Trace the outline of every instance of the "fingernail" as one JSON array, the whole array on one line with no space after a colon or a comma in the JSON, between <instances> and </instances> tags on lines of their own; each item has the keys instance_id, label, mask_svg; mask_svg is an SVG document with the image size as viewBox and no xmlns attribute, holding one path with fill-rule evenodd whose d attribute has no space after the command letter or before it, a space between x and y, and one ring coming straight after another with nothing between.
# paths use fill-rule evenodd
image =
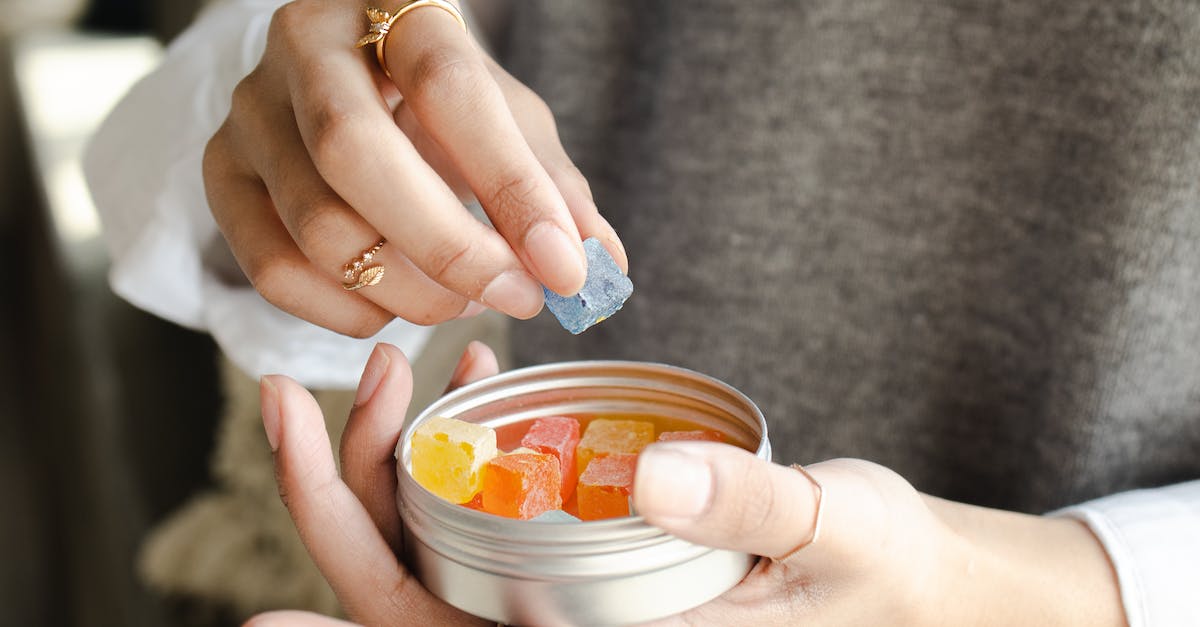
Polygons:
<instances>
[{"instance_id":1,"label":"fingernail","mask_svg":"<svg viewBox=\"0 0 1200 627\"><path fill-rule=\"evenodd\" d=\"M549 288L565 296L576 294L586 279L586 263L580 243L571 239L561 228L551 222L543 222L536 225L527 233L524 244L529 258L537 273L546 283Z\"/></svg>"},{"instance_id":2,"label":"fingernail","mask_svg":"<svg viewBox=\"0 0 1200 627\"><path fill-rule=\"evenodd\" d=\"M353 407L359 407L367 403L374 394L386 374L390 359L378 343L370 355L364 368L356 394Z\"/></svg>"},{"instance_id":3,"label":"fingernail","mask_svg":"<svg viewBox=\"0 0 1200 627\"><path fill-rule=\"evenodd\" d=\"M486 310L486 307L479 303L474 301L469 301L467 305L461 313L456 317L460 319L470 318L478 315Z\"/></svg>"},{"instance_id":4,"label":"fingernail","mask_svg":"<svg viewBox=\"0 0 1200 627\"><path fill-rule=\"evenodd\" d=\"M260 378L260 394L262 415L264 428L271 452L277 452L281 426L281 419L279 407L279 398L278 391L272 380L272 375L267 375Z\"/></svg>"},{"instance_id":5,"label":"fingernail","mask_svg":"<svg viewBox=\"0 0 1200 627\"><path fill-rule=\"evenodd\" d=\"M623 273L628 274L628 258L625 249L619 239L614 236L604 238L606 248L621 269Z\"/></svg>"},{"instance_id":6,"label":"fingernail","mask_svg":"<svg viewBox=\"0 0 1200 627\"><path fill-rule=\"evenodd\" d=\"M500 274L487 286L481 296L482 302L486 305L513 317L523 319L531 318L539 312L543 303L542 289L526 272L513 270Z\"/></svg>"},{"instance_id":7,"label":"fingernail","mask_svg":"<svg viewBox=\"0 0 1200 627\"><path fill-rule=\"evenodd\" d=\"M713 490L713 476L708 463L702 459L669 445L655 445L644 450L639 457L635 479L634 492L639 504L638 512L643 515L679 518L693 518L705 512L709 507Z\"/></svg>"},{"instance_id":8,"label":"fingernail","mask_svg":"<svg viewBox=\"0 0 1200 627\"><path fill-rule=\"evenodd\" d=\"M473 364L474 360L474 356L471 343L469 343L462 354L458 363L450 378L451 384L457 384Z\"/></svg>"}]
</instances>

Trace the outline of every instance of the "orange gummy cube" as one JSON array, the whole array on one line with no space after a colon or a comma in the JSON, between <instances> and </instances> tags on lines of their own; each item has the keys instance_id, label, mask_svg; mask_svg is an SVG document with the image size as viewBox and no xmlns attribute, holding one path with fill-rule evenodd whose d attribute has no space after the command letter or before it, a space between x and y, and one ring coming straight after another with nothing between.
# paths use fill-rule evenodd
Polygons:
<instances>
[{"instance_id":1,"label":"orange gummy cube","mask_svg":"<svg viewBox=\"0 0 1200 627\"><path fill-rule=\"evenodd\" d=\"M658 441L662 442L669 441L704 441L723 442L724 438L719 432L710 430L693 430L689 431L670 431L661 433L658 437Z\"/></svg>"},{"instance_id":2,"label":"orange gummy cube","mask_svg":"<svg viewBox=\"0 0 1200 627\"><path fill-rule=\"evenodd\" d=\"M513 453L493 458L483 468L482 510L496 515L525 520L562 507L561 491L561 474L558 460L552 455L540 453Z\"/></svg>"},{"instance_id":3,"label":"orange gummy cube","mask_svg":"<svg viewBox=\"0 0 1200 627\"><path fill-rule=\"evenodd\" d=\"M564 416L552 416L536 420L521 440L521 446L546 454L553 455L559 462L562 482L560 491L562 500L566 502L574 491L578 475L576 463L576 448L580 441L580 426L577 419Z\"/></svg>"},{"instance_id":4,"label":"orange gummy cube","mask_svg":"<svg viewBox=\"0 0 1200 627\"><path fill-rule=\"evenodd\" d=\"M577 489L577 500L580 520L596 520L626 516L630 515L629 499L637 463L637 454L614 453L593 458L579 478Z\"/></svg>"},{"instance_id":5,"label":"orange gummy cube","mask_svg":"<svg viewBox=\"0 0 1200 627\"><path fill-rule=\"evenodd\" d=\"M593 419L589 424L578 445L576 461L578 470L581 476L594 457L618 454L636 454L655 440L655 429L653 424L645 421L627 420Z\"/></svg>"}]
</instances>

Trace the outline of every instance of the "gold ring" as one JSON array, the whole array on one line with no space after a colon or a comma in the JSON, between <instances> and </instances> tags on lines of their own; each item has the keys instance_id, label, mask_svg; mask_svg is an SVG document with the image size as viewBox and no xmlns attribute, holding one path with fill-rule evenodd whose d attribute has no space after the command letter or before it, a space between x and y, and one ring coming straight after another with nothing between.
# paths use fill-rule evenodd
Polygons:
<instances>
[{"instance_id":1,"label":"gold ring","mask_svg":"<svg viewBox=\"0 0 1200 627\"><path fill-rule=\"evenodd\" d=\"M386 63L384 49L387 37L393 24L403 15L415 9L428 6L442 9L454 17L463 30L467 31L467 25L463 15L457 6L446 0L408 0L393 12L373 7L367 7L366 12L371 23L368 32L356 43L358 48L374 43L378 62L385 74L390 80L391 76Z\"/></svg>"},{"instance_id":2,"label":"gold ring","mask_svg":"<svg viewBox=\"0 0 1200 627\"><path fill-rule=\"evenodd\" d=\"M812 484L816 494L815 512L810 536L794 548L781 557L771 559L776 562L782 562L786 561L803 549L813 544L817 541L820 531L822 516L822 508L824 493L824 487L812 475L799 464L792 464L790 467L802 473Z\"/></svg>"},{"instance_id":3,"label":"gold ring","mask_svg":"<svg viewBox=\"0 0 1200 627\"><path fill-rule=\"evenodd\" d=\"M374 246L362 252L359 256L344 266L344 280L343 287L349 291L354 291L364 287L376 285L382 280L385 272L385 267L379 264L370 265L375 256L387 241L381 238Z\"/></svg>"}]
</instances>

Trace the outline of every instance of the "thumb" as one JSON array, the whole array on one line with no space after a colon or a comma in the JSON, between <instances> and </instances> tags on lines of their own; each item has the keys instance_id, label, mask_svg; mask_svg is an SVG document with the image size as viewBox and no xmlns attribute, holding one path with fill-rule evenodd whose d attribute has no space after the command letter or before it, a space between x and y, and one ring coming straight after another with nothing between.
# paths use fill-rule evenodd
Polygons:
<instances>
[{"instance_id":1,"label":"thumb","mask_svg":"<svg viewBox=\"0 0 1200 627\"><path fill-rule=\"evenodd\" d=\"M818 493L813 482L800 472L759 459L747 451L728 445L704 442L672 442L654 444L644 450L639 457L633 492L635 508L648 522L690 542L716 548L733 550L771 557L783 557L814 536Z\"/></svg>"}]
</instances>

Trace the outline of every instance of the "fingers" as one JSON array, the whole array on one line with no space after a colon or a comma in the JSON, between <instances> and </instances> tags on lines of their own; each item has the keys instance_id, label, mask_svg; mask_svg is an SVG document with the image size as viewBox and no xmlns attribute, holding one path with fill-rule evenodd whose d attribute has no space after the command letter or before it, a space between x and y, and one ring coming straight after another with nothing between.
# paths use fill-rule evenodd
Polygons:
<instances>
[{"instance_id":1,"label":"fingers","mask_svg":"<svg viewBox=\"0 0 1200 627\"><path fill-rule=\"evenodd\" d=\"M575 294L585 280L585 264L580 235L559 190L531 150L480 50L443 11L417 11L406 15L394 25L385 49L387 63L397 86L420 123L457 166L499 232L544 285L563 295Z\"/></svg>"},{"instance_id":2,"label":"fingers","mask_svg":"<svg viewBox=\"0 0 1200 627\"><path fill-rule=\"evenodd\" d=\"M369 624L410 624L414 617L426 617L436 623L462 621L466 616L435 599L400 565L375 526L370 514L338 476L320 408L306 390L287 377L272 375L262 378L261 388L264 424L270 441L277 445L275 458L277 480L282 498L308 551L351 618Z\"/></svg>"},{"instance_id":3,"label":"fingers","mask_svg":"<svg viewBox=\"0 0 1200 627\"><path fill-rule=\"evenodd\" d=\"M367 68L365 56L338 53L328 55L292 76L289 87L302 140L318 172L340 198L350 205L430 278L456 293L484 303L514 317L530 318L542 308L542 290L499 234L470 215L447 186L423 160L396 125Z\"/></svg>"},{"instance_id":4,"label":"fingers","mask_svg":"<svg viewBox=\"0 0 1200 627\"><path fill-rule=\"evenodd\" d=\"M219 135L210 143L205 155L205 184L209 204L216 222L243 272L262 296L278 308L337 332L356 337L370 337L393 319L393 315L377 305L343 289L338 281L314 268L297 247L279 219L263 184L255 178L232 171L227 165L230 161L222 156L222 139Z\"/></svg>"},{"instance_id":5,"label":"fingers","mask_svg":"<svg viewBox=\"0 0 1200 627\"><path fill-rule=\"evenodd\" d=\"M345 283L344 266L380 238L379 232L333 192L310 161L305 159L261 159L255 166L262 175L282 221L298 247L313 264L338 282ZM357 294L400 317L418 324L435 324L452 319L464 310L469 300L432 281L394 245L386 245L374 256L373 263L381 265L387 270L380 284L361 288ZM298 132L293 127L268 134L269 154L303 154L305 149Z\"/></svg>"},{"instance_id":6,"label":"fingers","mask_svg":"<svg viewBox=\"0 0 1200 627\"><path fill-rule=\"evenodd\" d=\"M463 386L498 373L499 368L496 356L490 347L480 341L471 341L466 348L450 378L446 391L447 393Z\"/></svg>"},{"instance_id":7,"label":"fingers","mask_svg":"<svg viewBox=\"0 0 1200 627\"><path fill-rule=\"evenodd\" d=\"M394 452L401 433L412 390L411 370L402 351L392 345L380 343L375 348L367 362L357 392L355 401L343 433L339 450L343 480L368 512L375 526L394 552L399 550L401 542L401 523L396 506L396 481Z\"/></svg>"},{"instance_id":8,"label":"fingers","mask_svg":"<svg viewBox=\"0 0 1200 627\"><path fill-rule=\"evenodd\" d=\"M643 451L639 458L634 487L635 508L649 522L693 543L772 557L786 556L813 535L817 500L812 483L802 474L793 469L766 462L739 448L713 443L656 443Z\"/></svg>"}]
</instances>

